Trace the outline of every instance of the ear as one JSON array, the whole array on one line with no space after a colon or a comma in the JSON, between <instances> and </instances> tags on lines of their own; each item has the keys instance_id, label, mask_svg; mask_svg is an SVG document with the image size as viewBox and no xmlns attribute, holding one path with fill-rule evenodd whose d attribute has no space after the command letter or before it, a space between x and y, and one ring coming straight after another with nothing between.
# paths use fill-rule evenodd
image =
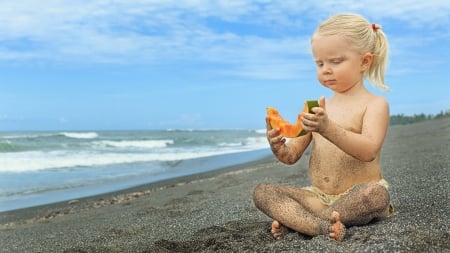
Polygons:
<instances>
[{"instance_id":1,"label":"ear","mask_svg":"<svg viewBox=\"0 0 450 253\"><path fill-rule=\"evenodd\" d=\"M361 69L363 72L367 70L371 65L373 61L373 54L371 53L366 53L363 55Z\"/></svg>"}]
</instances>

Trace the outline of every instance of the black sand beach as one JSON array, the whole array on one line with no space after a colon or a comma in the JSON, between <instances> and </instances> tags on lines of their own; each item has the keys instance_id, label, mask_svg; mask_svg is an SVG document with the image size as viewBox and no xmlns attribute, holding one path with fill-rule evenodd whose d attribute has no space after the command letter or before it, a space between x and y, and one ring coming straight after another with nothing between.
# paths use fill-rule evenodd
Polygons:
<instances>
[{"instance_id":1,"label":"black sand beach","mask_svg":"<svg viewBox=\"0 0 450 253\"><path fill-rule=\"evenodd\" d=\"M282 165L271 157L257 162L236 166L218 171L139 187L120 192L89 198L15 211L0 213L0 252L219 252L450 252L450 148L450 118L408 125L391 127L383 151L382 161L384 177L389 181L392 200L397 211L391 219L373 222L366 226L349 228L344 241L339 243L322 236L312 238L296 233L291 233L280 241L273 240L269 232L271 220L257 210L252 203L252 192L257 183L266 182L304 186L310 185L307 170L308 157L302 158L300 162L293 166Z\"/></svg>"}]
</instances>

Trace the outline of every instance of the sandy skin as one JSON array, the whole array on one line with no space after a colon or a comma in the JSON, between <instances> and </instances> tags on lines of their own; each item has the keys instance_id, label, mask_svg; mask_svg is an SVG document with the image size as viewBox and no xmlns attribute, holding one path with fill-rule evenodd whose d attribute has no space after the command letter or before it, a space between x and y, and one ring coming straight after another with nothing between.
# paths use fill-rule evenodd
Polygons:
<instances>
[{"instance_id":1,"label":"sandy skin","mask_svg":"<svg viewBox=\"0 0 450 253\"><path fill-rule=\"evenodd\" d=\"M345 237L346 229L345 225L340 221L339 213L335 211L333 211L332 216L329 237L337 241L343 241L344 237ZM289 233L289 229L286 227L282 225L276 220L273 220L271 228L271 232L273 236L276 240L280 240L281 239L288 233Z\"/></svg>"},{"instance_id":2,"label":"sandy skin","mask_svg":"<svg viewBox=\"0 0 450 253\"><path fill-rule=\"evenodd\" d=\"M266 117L267 129L267 138L274 156L281 162L290 165L296 164L304 154L307 148L311 145L311 154L309 158L309 175L312 188L290 187L268 183L261 183L254 190L253 199L256 207L275 221L272 227L274 237L280 238L283 233L282 225L305 235L313 236L330 234L331 238L341 241L345 235L345 226L365 225L375 218L386 218L389 207L390 196L381 171L380 160L380 152L387 133L389 118L389 104L385 99L370 92L364 85L364 78L374 59L372 52L354 48L353 41L340 35L332 35L315 33L311 41L312 52L316 63L318 81L334 93L328 100L321 96L318 107L311 108L312 113L302 113L302 127L308 134L287 140L280 134L280 129L271 127L270 119Z\"/></svg>"}]
</instances>

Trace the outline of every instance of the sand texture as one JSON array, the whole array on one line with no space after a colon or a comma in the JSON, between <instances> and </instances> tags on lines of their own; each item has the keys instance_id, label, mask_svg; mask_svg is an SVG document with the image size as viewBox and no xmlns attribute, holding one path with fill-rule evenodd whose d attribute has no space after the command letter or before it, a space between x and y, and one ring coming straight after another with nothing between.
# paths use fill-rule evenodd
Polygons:
<instances>
[{"instance_id":1,"label":"sand texture","mask_svg":"<svg viewBox=\"0 0 450 253\"><path fill-rule=\"evenodd\" d=\"M371 223L366 226L349 228L344 241L339 243L324 236L311 238L297 233L290 233L283 240L275 241L269 233L271 220L256 209L252 201L252 192L257 183L266 182L303 186L309 185L307 166L308 157L302 158L300 162L293 166L282 165L271 157L257 162L224 169L220 171L154 184L147 185L111 194L10 212L0 213L0 252L219 252L450 252L450 148L450 118L409 125L391 127L383 151L382 161L384 177L390 182L391 198L397 210L392 218Z\"/></svg>"}]
</instances>

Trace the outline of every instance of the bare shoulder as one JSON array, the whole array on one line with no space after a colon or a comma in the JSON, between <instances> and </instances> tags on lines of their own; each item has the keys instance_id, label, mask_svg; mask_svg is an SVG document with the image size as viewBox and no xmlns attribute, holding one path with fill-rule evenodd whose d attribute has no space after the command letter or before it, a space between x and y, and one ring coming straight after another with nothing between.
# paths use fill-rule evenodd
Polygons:
<instances>
[{"instance_id":1,"label":"bare shoulder","mask_svg":"<svg viewBox=\"0 0 450 253\"><path fill-rule=\"evenodd\" d=\"M379 105L383 105L388 106L388 102L385 98L385 97L377 95L373 95L372 93L371 97L370 102L371 103Z\"/></svg>"},{"instance_id":2,"label":"bare shoulder","mask_svg":"<svg viewBox=\"0 0 450 253\"><path fill-rule=\"evenodd\" d=\"M367 101L366 113L385 114L389 115L389 104L385 97L372 94Z\"/></svg>"},{"instance_id":3,"label":"bare shoulder","mask_svg":"<svg viewBox=\"0 0 450 253\"><path fill-rule=\"evenodd\" d=\"M365 135L369 135L375 138L380 145L381 145L384 139L389 123L390 112L389 107L389 103L384 97L380 96L372 95L368 100L366 110L364 114L363 123L363 132Z\"/></svg>"}]
</instances>

